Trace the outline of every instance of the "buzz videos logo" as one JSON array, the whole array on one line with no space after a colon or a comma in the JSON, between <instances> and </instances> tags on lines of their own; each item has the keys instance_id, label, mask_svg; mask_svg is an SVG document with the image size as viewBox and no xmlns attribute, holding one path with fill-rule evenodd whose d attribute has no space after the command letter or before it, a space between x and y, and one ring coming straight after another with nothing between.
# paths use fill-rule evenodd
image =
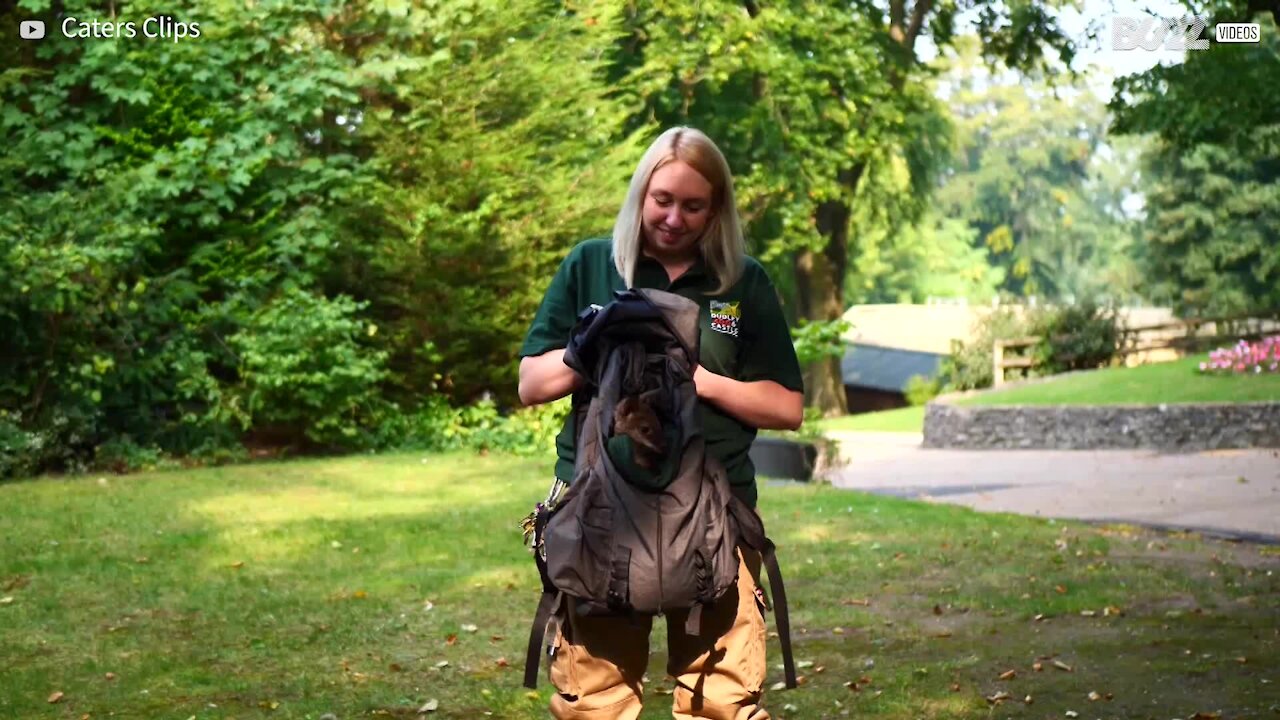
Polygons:
<instances>
[{"instance_id":1,"label":"buzz videos logo","mask_svg":"<svg viewBox=\"0 0 1280 720\"><path fill-rule=\"evenodd\" d=\"M1118 16L1113 19L1112 32L1112 49L1118 51L1129 51L1139 49L1147 51L1166 50L1170 51L1209 50L1211 40L1201 36L1209 25L1204 18L1192 16L1177 18L1135 17ZM1220 23L1213 27L1217 43L1258 43L1260 39L1260 25L1255 23Z\"/></svg>"},{"instance_id":2,"label":"buzz videos logo","mask_svg":"<svg viewBox=\"0 0 1280 720\"><path fill-rule=\"evenodd\" d=\"M45 22L36 20L30 20L26 21L21 21L19 31L21 39L28 40L39 40L44 38L46 33Z\"/></svg>"},{"instance_id":3,"label":"buzz videos logo","mask_svg":"<svg viewBox=\"0 0 1280 720\"><path fill-rule=\"evenodd\" d=\"M1121 16L1114 18L1112 28L1112 50L1125 51L1139 49L1153 51L1162 49L1174 51L1197 50L1207 50L1210 46L1209 40L1200 36L1208 25L1203 18L1188 16L1177 18L1131 17Z\"/></svg>"}]
</instances>

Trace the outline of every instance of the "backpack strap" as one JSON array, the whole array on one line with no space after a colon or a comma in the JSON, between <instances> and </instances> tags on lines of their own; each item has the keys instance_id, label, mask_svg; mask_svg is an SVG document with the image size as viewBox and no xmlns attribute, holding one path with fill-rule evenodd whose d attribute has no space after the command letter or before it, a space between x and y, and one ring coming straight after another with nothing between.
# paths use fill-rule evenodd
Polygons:
<instances>
[{"instance_id":1,"label":"backpack strap","mask_svg":"<svg viewBox=\"0 0 1280 720\"><path fill-rule=\"evenodd\" d=\"M685 626L685 634L692 636L699 636L701 633L701 621L702 613L704 606L700 601L693 604L688 611Z\"/></svg>"},{"instance_id":2,"label":"backpack strap","mask_svg":"<svg viewBox=\"0 0 1280 720\"><path fill-rule=\"evenodd\" d=\"M547 638L548 632L554 624L555 632L551 633L549 642L554 643L560 627L559 610L564 594L559 592L544 592L540 599L531 629L527 650L524 680L524 686L530 689L536 689L542 645ZM554 645L548 649L548 654L554 653Z\"/></svg>"},{"instance_id":3,"label":"backpack strap","mask_svg":"<svg viewBox=\"0 0 1280 720\"><path fill-rule=\"evenodd\" d=\"M792 649L788 609L784 584L776 558L776 546L766 538L765 547L762 553L762 561L767 571L769 579L769 587L773 594L773 609L782 648L786 686L794 690L798 685ZM768 607L767 595L765 601Z\"/></svg>"}]
</instances>

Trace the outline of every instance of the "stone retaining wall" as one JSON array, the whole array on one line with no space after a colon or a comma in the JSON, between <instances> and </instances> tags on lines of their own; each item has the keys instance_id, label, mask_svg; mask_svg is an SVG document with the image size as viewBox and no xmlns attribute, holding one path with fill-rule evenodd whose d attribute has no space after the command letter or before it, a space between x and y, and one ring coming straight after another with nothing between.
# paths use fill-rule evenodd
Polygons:
<instances>
[{"instance_id":1,"label":"stone retaining wall","mask_svg":"<svg viewBox=\"0 0 1280 720\"><path fill-rule=\"evenodd\" d=\"M1280 448L1280 403L1196 404L1175 404L1152 406L961 406L934 401L926 406L922 445L934 448L1005 449L1094 449L1149 448L1171 451L1195 451L1226 448Z\"/></svg>"}]
</instances>

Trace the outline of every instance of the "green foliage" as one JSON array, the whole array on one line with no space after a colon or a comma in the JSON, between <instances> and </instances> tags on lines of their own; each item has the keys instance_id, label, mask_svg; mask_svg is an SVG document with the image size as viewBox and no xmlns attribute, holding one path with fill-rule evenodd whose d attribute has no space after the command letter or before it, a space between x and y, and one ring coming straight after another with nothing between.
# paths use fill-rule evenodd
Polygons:
<instances>
[{"instance_id":1,"label":"green foliage","mask_svg":"<svg viewBox=\"0 0 1280 720\"><path fill-rule=\"evenodd\" d=\"M360 435L381 403L378 385L385 379L385 353L364 348L359 339L375 335L378 327L363 323L355 317L364 306L345 297L329 299L291 288L253 314L242 329L228 338L229 347L238 355L241 382L237 390L253 429L273 431L278 439L300 440L290 436L295 431L317 445L356 449L367 444Z\"/></svg>"},{"instance_id":2,"label":"green foliage","mask_svg":"<svg viewBox=\"0 0 1280 720\"><path fill-rule=\"evenodd\" d=\"M1190 53L1183 64L1155 67L1145 73L1119 79L1111 106L1118 132L1156 134L1157 142L1144 157L1144 172L1151 178L1142 250L1153 296L1185 315L1219 315L1280 307L1280 123L1280 94L1262 90L1273 86L1280 73L1280 32L1270 18L1260 22L1261 42L1255 45L1212 45L1209 51ZM1240 2L1212 2L1207 9L1218 18L1246 20L1250 11Z\"/></svg>"},{"instance_id":3,"label":"green foliage","mask_svg":"<svg viewBox=\"0 0 1280 720\"><path fill-rule=\"evenodd\" d=\"M1037 320L1032 313L1025 312L1016 307L1002 306L981 317L976 323L972 341L968 343L954 342L951 355L943 360L939 377L944 378L947 390L962 391L990 387L993 382L993 345L996 340L1006 340L1033 335Z\"/></svg>"},{"instance_id":4,"label":"green foliage","mask_svg":"<svg viewBox=\"0 0 1280 720\"><path fill-rule=\"evenodd\" d=\"M967 261L935 262L930 274L962 274L988 282L997 278L1001 289L1017 295L1034 295L1060 302L1100 298L1132 297L1141 279L1136 269L1137 222L1124 210L1123 201L1140 188L1136 154L1129 145L1107 141L1105 110L1083 82L1050 84L1042 78L996 76L979 62L980 47L976 38L965 37L956 42L957 55L945 63L948 73L943 77L950 107L957 120L955 152L937 194L936 216L964 221L977 237L971 238L973 257ZM998 276L981 277L978 259L1001 269ZM955 290L977 290L973 285Z\"/></svg>"},{"instance_id":5,"label":"green foliage","mask_svg":"<svg viewBox=\"0 0 1280 720\"><path fill-rule=\"evenodd\" d=\"M913 375L908 379L905 389L905 396L910 406L919 406L927 403L939 395L941 391L941 382L939 378L931 378L920 375Z\"/></svg>"},{"instance_id":6,"label":"green foliage","mask_svg":"<svg viewBox=\"0 0 1280 720\"><path fill-rule=\"evenodd\" d=\"M378 429L378 445L387 449L406 450L447 451L465 449L480 451L500 451L523 455L540 455L554 452L554 442L570 409L570 400L565 398L555 402L517 410L502 416L491 398L483 398L471 406L451 407L441 395L436 395L412 413L388 413Z\"/></svg>"},{"instance_id":7,"label":"green foliage","mask_svg":"<svg viewBox=\"0 0 1280 720\"><path fill-rule=\"evenodd\" d=\"M1146 266L1156 295L1172 303L1176 311L1188 315L1221 315L1280 307L1280 124L1254 129L1254 143L1246 149L1204 143L1186 152L1164 143L1146 157L1153 188L1147 200L1148 218L1145 227Z\"/></svg>"},{"instance_id":8,"label":"green foliage","mask_svg":"<svg viewBox=\"0 0 1280 720\"><path fill-rule=\"evenodd\" d=\"M1261 127L1274 124L1280 116L1280 93L1266 91L1280 74L1280 29L1272 18L1262 17L1260 42L1256 44L1229 44L1211 43L1208 50L1188 53L1184 63L1156 65L1146 72L1119 78L1115 81L1115 93L1109 107L1115 117L1114 133L1154 133L1167 143L1183 151L1189 151L1201 144L1218 145L1248 151L1256 143L1255 131ZM1235 21L1246 21L1235 8L1218 7L1218 17L1235 15Z\"/></svg>"},{"instance_id":9,"label":"green foliage","mask_svg":"<svg viewBox=\"0 0 1280 720\"><path fill-rule=\"evenodd\" d=\"M854 258L847 281L846 297L850 304L873 303L925 303L930 297L962 298L975 302L987 301L997 293L1007 273L1006 268L991 263L988 252L977 239L976 230L965 220L943 218L930 211L917 223L888 234L883 240L859 243L860 253Z\"/></svg>"},{"instance_id":10,"label":"green foliage","mask_svg":"<svg viewBox=\"0 0 1280 720\"><path fill-rule=\"evenodd\" d=\"M842 358L846 350L842 336L852 328L852 324L844 319L829 321L809 321L801 320L797 326L790 329L797 357L802 368L816 362L832 358Z\"/></svg>"},{"instance_id":11,"label":"green foliage","mask_svg":"<svg viewBox=\"0 0 1280 720\"><path fill-rule=\"evenodd\" d=\"M390 397L409 407L431 393L442 392L455 404L472 402L486 392L513 403L516 384L515 354L548 281L568 248L582 239L607 233L638 151L635 142L619 135L623 111L599 82L605 50L615 40L615 9L607 2L578 3L573 10L551 11L545 2L485 3L483 12L471 3L448 2L377 18L389 37L359 52L359 72L372 79L360 134L368 140L379 179L366 222L377 232L368 244L347 246L344 261L350 289L371 299L394 380Z\"/></svg>"},{"instance_id":12,"label":"green foliage","mask_svg":"<svg viewBox=\"0 0 1280 720\"><path fill-rule=\"evenodd\" d=\"M955 343L950 356L943 361L940 377L944 379L947 390L969 390L991 387L993 383L993 346L995 341L1038 336L1041 341L1024 353L1035 360L1035 367L1022 372L1024 377L1035 377L1073 370L1101 367L1110 363L1117 352L1121 335L1115 311L1089 303L1028 309L1016 306L1002 306L981 317L975 325L973 341L966 343ZM1015 371L1006 370L1006 379Z\"/></svg>"},{"instance_id":13,"label":"green foliage","mask_svg":"<svg viewBox=\"0 0 1280 720\"><path fill-rule=\"evenodd\" d=\"M1112 363L1119 348L1122 333L1114 310L1088 303L1061 307L1045 313L1040 320L1036 329L1043 339L1034 351L1039 360L1039 370L1045 374L1104 367Z\"/></svg>"}]
</instances>

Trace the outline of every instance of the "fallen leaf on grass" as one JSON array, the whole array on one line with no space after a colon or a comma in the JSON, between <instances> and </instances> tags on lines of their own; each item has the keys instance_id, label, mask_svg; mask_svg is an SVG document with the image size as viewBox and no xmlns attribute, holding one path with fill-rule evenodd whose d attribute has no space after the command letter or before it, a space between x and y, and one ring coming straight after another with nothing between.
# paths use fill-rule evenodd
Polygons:
<instances>
[{"instance_id":1,"label":"fallen leaf on grass","mask_svg":"<svg viewBox=\"0 0 1280 720\"><path fill-rule=\"evenodd\" d=\"M64 697L64 693L60 691L56 691L50 695L46 701L50 704L55 704L61 701Z\"/></svg>"},{"instance_id":2,"label":"fallen leaf on grass","mask_svg":"<svg viewBox=\"0 0 1280 720\"><path fill-rule=\"evenodd\" d=\"M366 591L358 590L353 593L352 596L355 599L366 599L367 595Z\"/></svg>"},{"instance_id":3,"label":"fallen leaf on grass","mask_svg":"<svg viewBox=\"0 0 1280 720\"><path fill-rule=\"evenodd\" d=\"M786 689L786 681L780 681L771 686L771 691L778 691Z\"/></svg>"},{"instance_id":4,"label":"fallen leaf on grass","mask_svg":"<svg viewBox=\"0 0 1280 720\"><path fill-rule=\"evenodd\" d=\"M813 661L807 660L801 660L796 662L796 667L802 669L806 669L811 667L814 665Z\"/></svg>"},{"instance_id":5,"label":"fallen leaf on grass","mask_svg":"<svg viewBox=\"0 0 1280 720\"><path fill-rule=\"evenodd\" d=\"M1038 662L1034 662L1032 667L1035 672L1040 672L1044 669L1042 663Z\"/></svg>"},{"instance_id":6,"label":"fallen leaf on grass","mask_svg":"<svg viewBox=\"0 0 1280 720\"><path fill-rule=\"evenodd\" d=\"M430 713L436 711L439 707L439 701L433 698L429 700L416 711L420 714Z\"/></svg>"},{"instance_id":7,"label":"fallen leaf on grass","mask_svg":"<svg viewBox=\"0 0 1280 720\"><path fill-rule=\"evenodd\" d=\"M1029 694L1024 697L1024 704L1031 705L1034 701L1033 697Z\"/></svg>"},{"instance_id":8,"label":"fallen leaf on grass","mask_svg":"<svg viewBox=\"0 0 1280 720\"><path fill-rule=\"evenodd\" d=\"M1097 615L1096 611L1090 610L1083 610L1080 614L1085 617L1094 617Z\"/></svg>"},{"instance_id":9,"label":"fallen leaf on grass","mask_svg":"<svg viewBox=\"0 0 1280 720\"><path fill-rule=\"evenodd\" d=\"M995 705L1011 699L1012 697L1008 692L1000 691L992 695L985 698L988 703Z\"/></svg>"},{"instance_id":10,"label":"fallen leaf on grass","mask_svg":"<svg viewBox=\"0 0 1280 720\"><path fill-rule=\"evenodd\" d=\"M1053 660L1052 663L1055 667L1061 670L1068 672L1073 672L1073 668L1071 666L1064 663L1058 660Z\"/></svg>"},{"instance_id":11,"label":"fallen leaf on grass","mask_svg":"<svg viewBox=\"0 0 1280 720\"><path fill-rule=\"evenodd\" d=\"M1217 720L1222 717L1221 712L1198 712L1193 715L1191 720Z\"/></svg>"},{"instance_id":12,"label":"fallen leaf on grass","mask_svg":"<svg viewBox=\"0 0 1280 720\"><path fill-rule=\"evenodd\" d=\"M1108 606L1104 608L1103 613L1104 617L1114 615L1119 616L1124 614L1121 608L1116 606Z\"/></svg>"},{"instance_id":13,"label":"fallen leaf on grass","mask_svg":"<svg viewBox=\"0 0 1280 720\"><path fill-rule=\"evenodd\" d=\"M1064 585L1055 585L1055 591L1061 594L1065 594L1069 591L1067 589Z\"/></svg>"},{"instance_id":14,"label":"fallen leaf on grass","mask_svg":"<svg viewBox=\"0 0 1280 720\"><path fill-rule=\"evenodd\" d=\"M241 569L244 565L244 561L238 561L231 564L230 567L234 569Z\"/></svg>"},{"instance_id":15,"label":"fallen leaf on grass","mask_svg":"<svg viewBox=\"0 0 1280 720\"><path fill-rule=\"evenodd\" d=\"M149 558L144 556L139 557L135 558L135 562L139 564L145 564L149 563Z\"/></svg>"},{"instance_id":16,"label":"fallen leaf on grass","mask_svg":"<svg viewBox=\"0 0 1280 720\"><path fill-rule=\"evenodd\" d=\"M1235 658L1235 661L1240 664L1246 664L1248 661L1247 657L1241 656Z\"/></svg>"},{"instance_id":17,"label":"fallen leaf on grass","mask_svg":"<svg viewBox=\"0 0 1280 720\"><path fill-rule=\"evenodd\" d=\"M490 641L495 643L500 642L504 640L504 636L498 635L490 635Z\"/></svg>"},{"instance_id":18,"label":"fallen leaf on grass","mask_svg":"<svg viewBox=\"0 0 1280 720\"><path fill-rule=\"evenodd\" d=\"M449 634L446 639L446 645L451 646L455 645L457 641L457 634Z\"/></svg>"},{"instance_id":19,"label":"fallen leaf on grass","mask_svg":"<svg viewBox=\"0 0 1280 720\"><path fill-rule=\"evenodd\" d=\"M960 692L962 686L958 683L952 683L950 686L950 690L953 692Z\"/></svg>"},{"instance_id":20,"label":"fallen leaf on grass","mask_svg":"<svg viewBox=\"0 0 1280 720\"><path fill-rule=\"evenodd\" d=\"M115 680L117 676L112 672L107 672L104 676L106 680L111 681Z\"/></svg>"},{"instance_id":21,"label":"fallen leaf on grass","mask_svg":"<svg viewBox=\"0 0 1280 720\"><path fill-rule=\"evenodd\" d=\"M1065 716L1069 718L1076 718L1080 716L1076 711L1069 710L1065 712Z\"/></svg>"},{"instance_id":22,"label":"fallen leaf on grass","mask_svg":"<svg viewBox=\"0 0 1280 720\"><path fill-rule=\"evenodd\" d=\"M866 607L870 605L869 599L846 599L841 602L845 605L857 606L861 606Z\"/></svg>"},{"instance_id":23,"label":"fallen leaf on grass","mask_svg":"<svg viewBox=\"0 0 1280 720\"><path fill-rule=\"evenodd\" d=\"M1095 691L1090 691L1087 696L1090 701L1095 702L1101 700L1101 695Z\"/></svg>"},{"instance_id":24,"label":"fallen leaf on grass","mask_svg":"<svg viewBox=\"0 0 1280 720\"><path fill-rule=\"evenodd\" d=\"M0 605L11 605L14 601L14 597L10 596L5 596L7 597L0 598Z\"/></svg>"},{"instance_id":25,"label":"fallen leaf on grass","mask_svg":"<svg viewBox=\"0 0 1280 720\"><path fill-rule=\"evenodd\" d=\"M403 670L402 666L397 663L392 663L388 665L390 672L400 672Z\"/></svg>"},{"instance_id":26,"label":"fallen leaf on grass","mask_svg":"<svg viewBox=\"0 0 1280 720\"><path fill-rule=\"evenodd\" d=\"M497 666L501 668L505 668L509 666L509 663L505 657L500 657L495 661Z\"/></svg>"},{"instance_id":27,"label":"fallen leaf on grass","mask_svg":"<svg viewBox=\"0 0 1280 720\"><path fill-rule=\"evenodd\" d=\"M475 633L478 629L476 625L472 624L462 624L461 627L462 630L469 633Z\"/></svg>"},{"instance_id":28,"label":"fallen leaf on grass","mask_svg":"<svg viewBox=\"0 0 1280 720\"><path fill-rule=\"evenodd\" d=\"M1003 681L1012 679L1016 678L1016 670L1010 669L999 675L998 679Z\"/></svg>"},{"instance_id":29,"label":"fallen leaf on grass","mask_svg":"<svg viewBox=\"0 0 1280 720\"><path fill-rule=\"evenodd\" d=\"M435 664L435 668L444 668L449 666L449 661L445 660L441 660Z\"/></svg>"}]
</instances>

